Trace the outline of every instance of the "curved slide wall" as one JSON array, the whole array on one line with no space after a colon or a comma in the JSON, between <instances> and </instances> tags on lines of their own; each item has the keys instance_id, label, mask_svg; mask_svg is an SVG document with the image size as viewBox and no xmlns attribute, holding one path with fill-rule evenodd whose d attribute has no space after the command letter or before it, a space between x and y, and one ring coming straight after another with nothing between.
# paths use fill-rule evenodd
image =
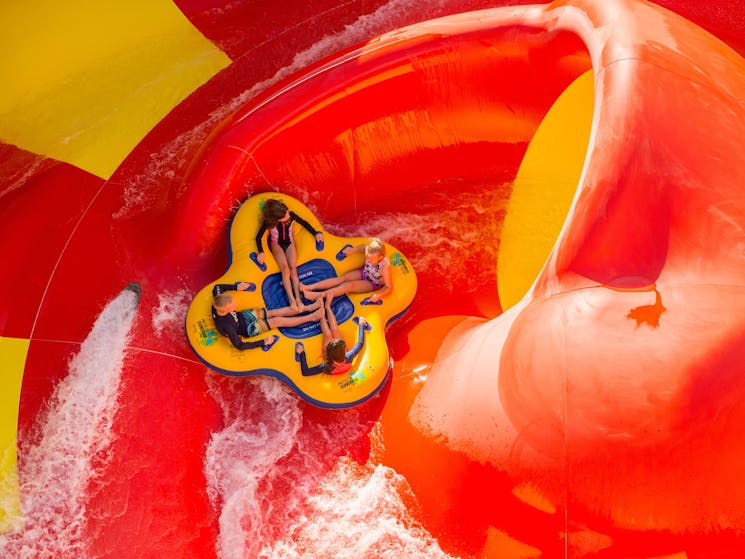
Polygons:
<instances>
[{"instance_id":1,"label":"curved slide wall","mask_svg":"<svg viewBox=\"0 0 745 559\"><path fill-rule=\"evenodd\" d=\"M20 526L17 502L6 507L4 550L47 549L72 556L146 556L157 552L178 556L282 555L311 546L317 555L345 556L338 532L319 538L302 515L329 507L341 532L354 534L360 526L344 513L347 504L374 487L380 499L352 512L395 521L367 524L375 545L412 556L448 553L458 556L700 556L706 549L735 554L742 513L735 478L742 462L737 450L740 274L737 253L739 167L731 147L742 128L742 58L688 23L644 4L616 2L513 8L463 15L398 31L314 64L298 78L276 81L306 64L300 55L274 77L250 56L233 53L241 41L214 40L235 62L210 80L228 61L185 30L204 65L189 82L172 85L149 112L156 126L111 172L78 163L62 164L4 145L3 209L6 252L17 265L5 277L4 366L24 381L19 411L19 466L25 519ZM191 293L225 266L225 226L235 205L248 194L277 188L302 199L339 232L384 235L415 255L425 278L417 301L390 333L396 365L391 390L352 414L327 416L296 402L268 381L237 386L202 370L180 337L179 318ZM245 442L252 425L272 435L262 462ZM385 4L364 21L380 26L412 16ZM51 497L55 511L63 501L76 529L64 530L44 503ZM249 465L242 485L225 473L240 456ZM336 51L364 37L341 31ZM319 9L334 28L350 16ZM125 289L130 280L142 285L140 304ZM82 469L86 472L72 485L58 478ZM712 128L718 132L703 148L697 139ZM98 393L84 390L100 377L107 380ZM377 487L378 471L399 481ZM365 466L360 470L337 458L350 455ZM76 439L83 417L91 436ZM323 44L307 58L334 51ZM103 134L86 144L108 145ZM272 415L295 419L275 425ZM191 88L206 84L179 104Z\"/></svg>"}]
</instances>

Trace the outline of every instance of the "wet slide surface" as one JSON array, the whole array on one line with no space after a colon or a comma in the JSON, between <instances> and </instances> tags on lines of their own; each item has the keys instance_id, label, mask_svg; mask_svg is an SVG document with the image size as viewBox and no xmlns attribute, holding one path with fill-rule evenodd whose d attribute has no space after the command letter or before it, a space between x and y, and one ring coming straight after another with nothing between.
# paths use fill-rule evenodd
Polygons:
<instances>
[{"instance_id":1,"label":"wet slide surface","mask_svg":"<svg viewBox=\"0 0 745 559\"><path fill-rule=\"evenodd\" d=\"M0 98L0 220L5 261L0 298L2 374L19 380L17 484L14 460L5 453L0 548L7 557L741 557L745 523L741 488L742 362L742 156L733 148L743 129L743 12L734 2L662 4L726 41L733 50L679 17L638 2L570 2L527 8L514 6L473 16L466 12L495 6L477 2L317 2L281 8L274 3L151 2L102 19L83 2L60 9L40 0L33 6L3 7L0 21L15 22L1 47L11 86ZM394 362L392 381L379 396L355 408L330 412L312 407L275 380L218 376L196 360L183 337L184 314L195 292L227 269L227 225L238 204L254 193L283 191L309 206L329 231L343 237L380 235L410 257L420 282L412 307L386 333ZM62 18L61 43L35 41L41 28L34 12ZM13 447L15 417L9 414L4 443ZM394 31L435 17L453 15L448 21Z\"/></svg>"}]
</instances>

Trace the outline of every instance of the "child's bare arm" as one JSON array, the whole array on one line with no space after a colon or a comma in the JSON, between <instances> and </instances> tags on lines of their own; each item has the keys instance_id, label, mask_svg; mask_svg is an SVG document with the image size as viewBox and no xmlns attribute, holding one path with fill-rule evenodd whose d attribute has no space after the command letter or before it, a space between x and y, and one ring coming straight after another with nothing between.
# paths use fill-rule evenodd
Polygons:
<instances>
[{"instance_id":1,"label":"child's bare arm","mask_svg":"<svg viewBox=\"0 0 745 559\"><path fill-rule=\"evenodd\" d=\"M393 287L391 278L391 274L390 265L386 259L386 263L382 269L382 275L383 279L384 287L370 296L369 300L374 302L388 295L393 291Z\"/></svg>"},{"instance_id":2,"label":"child's bare arm","mask_svg":"<svg viewBox=\"0 0 745 559\"><path fill-rule=\"evenodd\" d=\"M364 243L353 247L346 246L342 251L344 255L348 256L352 254L359 253L365 253L366 243Z\"/></svg>"}]
</instances>

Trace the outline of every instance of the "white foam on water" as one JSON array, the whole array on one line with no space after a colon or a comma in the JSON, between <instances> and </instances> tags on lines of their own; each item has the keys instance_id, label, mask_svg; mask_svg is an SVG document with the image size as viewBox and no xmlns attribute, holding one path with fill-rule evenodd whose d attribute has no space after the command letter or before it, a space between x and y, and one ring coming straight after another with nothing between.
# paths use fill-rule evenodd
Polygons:
<instances>
[{"instance_id":1,"label":"white foam on water","mask_svg":"<svg viewBox=\"0 0 745 559\"><path fill-rule=\"evenodd\" d=\"M207 492L213 508L219 512L219 530L216 554L222 559L238 559L254 556L262 540L268 536L262 508L262 483L276 465L292 448L302 420L296 396L274 379L260 378L223 380L209 374L208 383L216 401L222 407L224 427L212 436L205 453L205 471L207 482Z\"/></svg>"},{"instance_id":2,"label":"white foam on water","mask_svg":"<svg viewBox=\"0 0 745 559\"><path fill-rule=\"evenodd\" d=\"M223 426L212 435L205 454L205 474L207 481L207 492L212 506L218 516L217 556L221 559L256 557L261 548L282 537L290 525L302 517L307 507L307 500L329 470L328 462L366 435L368 427L357 409L329 411L333 416L330 423L319 424L304 417L299 397L278 380L264 377L235 378L211 374L206 377L210 391L223 413Z\"/></svg>"},{"instance_id":3,"label":"white foam on water","mask_svg":"<svg viewBox=\"0 0 745 559\"><path fill-rule=\"evenodd\" d=\"M187 289L180 289L174 292L159 293L158 298L158 307L153 307L152 312L152 326L154 334L159 337L165 334L171 336L176 335L183 336L183 326L190 302L193 296Z\"/></svg>"},{"instance_id":4,"label":"white foam on water","mask_svg":"<svg viewBox=\"0 0 745 559\"><path fill-rule=\"evenodd\" d=\"M125 289L105 307L69 365L68 374L55 388L44 413L39 414L32 438L19 451L18 461L22 517L22 526L16 531L0 535L0 556L15 559L59 558L82 559L87 556L83 536L86 520L86 488L106 462L106 453L112 442L111 426L117 409L117 399L128 336L136 314L138 295L130 289Z\"/></svg>"},{"instance_id":5,"label":"white foam on water","mask_svg":"<svg viewBox=\"0 0 745 559\"><path fill-rule=\"evenodd\" d=\"M361 559L400 558L415 559L448 558L434 539L412 516L406 505L415 501L404 478L391 469L371 462L360 466L345 454L369 434L369 419L357 409L329 411L332 421L320 423L304 417L297 395L277 380L263 377L239 379L209 375L210 390L222 410L224 426L211 437L205 457L205 470L210 501L219 518L219 532L216 552L220 559L255 557L270 559L352 558Z\"/></svg>"},{"instance_id":6,"label":"white foam on water","mask_svg":"<svg viewBox=\"0 0 745 559\"><path fill-rule=\"evenodd\" d=\"M412 519L405 503L405 499L411 502L413 497L405 479L393 470L382 465L360 465L349 459L342 459L335 470L324 480L316 493L309 498L309 509L306 515L293 525L286 526L284 537L264 547L257 556L261 559L365 559L444 559L452 557L442 551L437 542L419 523Z\"/></svg>"},{"instance_id":7,"label":"white foam on water","mask_svg":"<svg viewBox=\"0 0 745 559\"><path fill-rule=\"evenodd\" d=\"M474 192L461 192L457 196L444 192L438 195L450 199L450 203L431 209L420 206L405 212L357 212L354 225L327 224L328 230L337 236L360 237L379 237L403 251L412 263L415 270L427 270L439 287L447 292L458 292L467 291L496 283L496 263L502 224L507 201L505 194L510 189L506 184L495 187L486 187ZM454 271L457 267L470 273Z\"/></svg>"},{"instance_id":8,"label":"white foam on water","mask_svg":"<svg viewBox=\"0 0 745 559\"><path fill-rule=\"evenodd\" d=\"M205 465L210 499L219 514L219 532L217 554L220 559L255 557L267 559L307 559L316 558L383 559L387 558L428 559L447 558L433 537L412 518L405 503L415 501L404 478L391 469L380 465L360 465L348 458L342 458L330 472L323 465L325 455L337 453L363 429L355 410L341 413L338 423L329 426L305 425L297 398L278 382L271 379L243 379L252 385L248 390L240 390L239 383L213 388L225 415L225 428L214 434L208 446Z\"/></svg>"}]
</instances>

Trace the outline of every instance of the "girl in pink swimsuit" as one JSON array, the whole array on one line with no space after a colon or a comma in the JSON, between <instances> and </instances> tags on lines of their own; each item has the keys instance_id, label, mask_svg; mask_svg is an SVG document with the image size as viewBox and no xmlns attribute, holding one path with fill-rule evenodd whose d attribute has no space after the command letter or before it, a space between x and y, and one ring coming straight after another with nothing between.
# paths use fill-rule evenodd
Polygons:
<instances>
[{"instance_id":1,"label":"girl in pink swimsuit","mask_svg":"<svg viewBox=\"0 0 745 559\"><path fill-rule=\"evenodd\" d=\"M289 303L289 307L297 312L301 307L300 292L301 286L297 271L297 253L294 243L292 225L295 221L301 225L319 241L323 241L323 233L318 231L304 219L288 209L283 201L276 199L268 199L264 204L262 211L263 220L256 237L257 251L257 262L264 264L264 253L262 243L262 239L268 229L270 238L267 243L280 268L282 281Z\"/></svg>"}]
</instances>

